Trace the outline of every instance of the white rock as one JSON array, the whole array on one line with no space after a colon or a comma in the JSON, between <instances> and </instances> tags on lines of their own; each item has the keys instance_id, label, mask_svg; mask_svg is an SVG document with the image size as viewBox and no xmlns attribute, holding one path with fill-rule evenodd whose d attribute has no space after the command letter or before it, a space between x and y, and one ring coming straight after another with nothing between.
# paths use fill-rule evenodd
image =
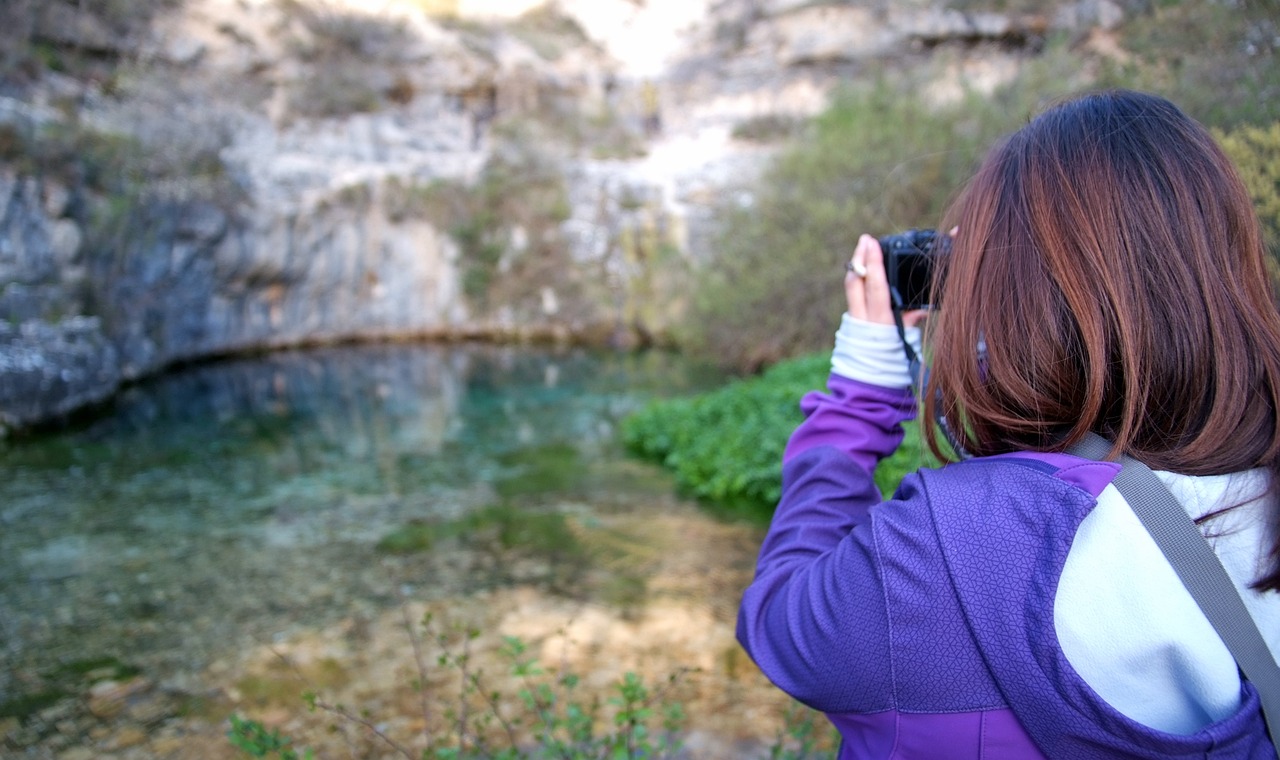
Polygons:
<instances>
[{"instance_id":1,"label":"white rock","mask_svg":"<svg viewBox=\"0 0 1280 760\"><path fill-rule=\"evenodd\" d=\"M77 259L83 238L79 225L68 219L57 219L48 224L49 244L55 260L60 268L64 267Z\"/></svg>"}]
</instances>

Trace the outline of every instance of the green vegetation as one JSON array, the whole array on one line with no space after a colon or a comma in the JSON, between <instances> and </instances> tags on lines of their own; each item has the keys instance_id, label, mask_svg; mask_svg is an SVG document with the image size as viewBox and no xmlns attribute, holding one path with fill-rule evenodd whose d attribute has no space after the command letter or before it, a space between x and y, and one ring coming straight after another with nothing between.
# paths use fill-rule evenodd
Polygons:
<instances>
[{"instance_id":1,"label":"green vegetation","mask_svg":"<svg viewBox=\"0 0 1280 760\"><path fill-rule=\"evenodd\" d=\"M181 6L183 0L96 0L92 4L72 0L6 0L0 8L0 77L12 83L32 82L49 71L98 80L108 90L112 87L117 59L129 51L129 46L144 36L151 21L158 15Z\"/></svg>"},{"instance_id":2,"label":"green vegetation","mask_svg":"<svg viewBox=\"0 0 1280 760\"><path fill-rule=\"evenodd\" d=\"M512 468L512 473L496 481L494 485L499 495L506 499L525 498L553 492L563 492L572 488L581 476L583 466L581 454L578 448L570 443L558 442L535 447L523 447L503 455L499 459L503 466Z\"/></svg>"},{"instance_id":3,"label":"green vegetation","mask_svg":"<svg viewBox=\"0 0 1280 760\"><path fill-rule=\"evenodd\" d=\"M372 717L329 702L314 691L302 694L305 705L372 734L393 754L411 760L449 760L546 758L620 760L632 758L654 759L673 756L681 749L678 736L687 719L677 693L688 672L676 671L657 683L649 683L631 671L612 684L613 696L605 700L580 694L581 676L564 668L549 669L530 654L528 645L517 637L504 637L498 655L507 667L506 678L497 681L477 666L479 630L457 626L440 626L429 613L422 621L422 631L412 630L418 670L413 689L424 692L422 702L425 748L416 751L384 732ZM231 715L228 741L249 756L293 760L314 757L312 749L294 749L293 740L253 719ZM423 651L423 633L439 654L429 659ZM427 694L428 683L443 687ZM441 704L431 704L438 695Z\"/></svg>"},{"instance_id":4,"label":"green vegetation","mask_svg":"<svg viewBox=\"0 0 1280 760\"><path fill-rule=\"evenodd\" d=\"M40 127L20 127L14 124L0 125L0 161L13 167L22 174L50 177L66 185L82 184L89 190L116 198L126 198L141 192L146 185L172 167L158 166L143 144L129 137L100 131L73 123L51 123ZM192 180L208 173L221 177L221 167L214 155L190 155Z\"/></svg>"},{"instance_id":5,"label":"green vegetation","mask_svg":"<svg viewBox=\"0 0 1280 760\"><path fill-rule=\"evenodd\" d=\"M1234 0L1230 2L1205 2L1201 0L1163 0L1151 4L1148 11L1133 14L1117 31L1118 40L1128 55L1110 62L1101 75L1101 83L1146 89L1166 96L1196 118L1211 126L1230 128L1240 124L1264 125L1280 120L1280 77L1275 76L1276 58L1280 53L1280 32L1274 0Z\"/></svg>"},{"instance_id":6,"label":"green vegetation","mask_svg":"<svg viewBox=\"0 0 1280 760\"><path fill-rule=\"evenodd\" d=\"M347 9L324 3L319 4L295 0L277 0L278 5L298 24L297 32L288 40L298 59L308 66L308 72L294 82L291 88L290 106L293 113L310 117L339 117L357 113L377 111L390 105L410 102L416 96L416 87L404 71L396 71L398 57L414 40L404 21L384 13Z\"/></svg>"},{"instance_id":7,"label":"green vegetation","mask_svg":"<svg viewBox=\"0 0 1280 760\"><path fill-rule=\"evenodd\" d=\"M491 542L502 550L504 556L523 555L585 560L585 553L564 514L531 508L523 508L507 504L496 504L455 520L437 522L427 521L412 521L387 533L377 544L379 551L390 554L407 554L429 550L439 542L451 539L463 539L472 544Z\"/></svg>"},{"instance_id":8,"label":"green vegetation","mask_svg":"<svg viewBox=\"0 0 1280 760\"><path fill-rule=\"evenodd\" d=\"M39 691L18 696L0 703L0 718L14 717L24 719L54 705L63 699L72 696L68 692L56 690L50 691Z\"/></svg>"},{"instance_id":9,"label":"green vegetation","mask_svg":"<svg viewBox=\"0 0 1280 760\"><path fill-rule=\"evenodd\" d=\"M252 757L275 757L281 760L297 760L301 757L310 760L315 754L308 748L300 756L291 746L292 742L290 738L282 736L278 730L270 730L258 721L245 719L233 714L229 719L231 726L228 732L228 737L231 744Z\"/></svg>"},{"instance_id":10,"label":"green vegetation","mask_svg":"<svg viewBox=\"0 0 1280 760\"><path fill-rule=\"evenodd\" d=\"M0 702L0 719L12 717L23 721L49 707L83 692L89 686L107 680L126 681L140 674L141 670L112 656L101 656L69 661L40 674L40 686L31 691Z\"/></svg>"},{"instance_id":11,"label":"green vegetation","mask_svg":"<svg viewBox=\"0 0 1280 760\"><path fill-rule=\"evenodd\" d=\"M1275 121L1269 127L1241 126L1229 132L1215 130L1217 138L1240 171L1243 180L1250 193L1261 220L1266 241L1273 256L1280 260L1280 121Z\"/></svg>"},{"instance_id":12,"label":"green vegetation","mask_svg":"<svg viewBox=\"0 0 1280 760\"><path fill-rule=\"evenodd\" d=\"M547 4L530 9L508 25L511 33L526 43L545 59L551 61L559 59L567 50L587 43L589 39L579 24L572 18L564 14L554 4Z\"/></svg>"},{"instance_id":13,"label":"green vegetation","mask_svg":"<svg viewBox=\"0 0 1280 760\"><path fill-rule=\"evenodd\" d=\"M862 232L881 233L912 227L935 226L948 200L967 177L991 140L1031 112L1037 100L1029 94L989 98L974 96L947 108L930 107L918 90L884 77L871 86L846 90L809 127L805 134L777 157L762 179L746 194L749 199L720 207L714 261L697 277L691 316L682 336L686 345L738 369L754 370L790 356L827 347L842 309L841 268Z\"/></svg>"},{"instance_id":14,"label":"green vegetation","mask_svg":"<svg viewBox=\"0 0 1280 760\"><path fill-rule=\"evenodd\" d=\"M487 162L478 181L472 187L455 182L437 181L424 185L389 184L387 205L391 219L424 218L450 233L460 249L459 263L464 293L476 304L500 303L515 307L533 304L540 294L529 283L558 281L565 286L563 275L569 268L559 236L559 225L571 214L563 176L550 157L538 151L530 141L509 142ZM498 278L500 270L511 276Z\"/></svg>"},{"instance_id":15,"label":"green vegetation","mask_svg":"<svg viewBox=\"0 0 1280 760\"><path fill-rule=\"evenodd\" d=\"M815 711L804 707L798 703L793 703L789 708L785 721L770 749L769 760L825 760L834 758L840 743L840 737L834 726L830 725Z\"/></svg>"},{"instance_id":16,"label":"green vegetation","mask_svg":"<svg viewBox=\"0 0 1280 760\"><path fill-rule=\"evenodd\" d=\"M1201 121L1225 131L1225 143L1246 175L1274 249L1280 228L1274 123L1280 122L1280 78L1274 75L1280 37L1273 1L1251 0L1223 3L1166 0L1140 9L1131 5L1119 27L1071 39L1048 37L1041 52L1020 62L1016 76L989 95L974 92L947 104L939 104L930 87L946 77L949 50L934 50L932 68L909 73L886 71L838 94L828 109L795 135L756 184L722 195L728 200L716 212L715 255L690 282L694 306L679 333L682 344L737 370L754 371L785 358L826 348L841 307L839 268L863 232L882 234L912 227L937 227L943 210L996 138L1016 129L1052 99L1091 87L1124 86L1149 90L1169 97ZM769 139L785 134L785 125L765 120L740 124L735 133L746 139ZM1033 3L1013 1L961 3L966 10L1043 11Z\"/></svg>"},{"instance_id":17,"label":"green vegetation","mask_svg":"<svg viewBox=\"0 0 1280 760\"><path fill-rule=\"evenodd\" d=\"M794 136L802 131L803 120L797 117L774 114L767 114L747 119L735 125L732 130L732 137L742 140L765 143L777 141Z\"/></svg>"},{"instance_id":18,"label":"green vegetation","mask_svg":"<svg viewBox=\"0 0 1280 760\"><path fill-rule=\"evenodd\" d=\"M628 447L637 454L658 461L675 472L679 486L698 497L752 514L769 514L781 494L781 459L789 435L802 419L798 402L807 391L823 389L829 369L829 356L821 354L780 362L758 377L735 381L728 386L699 396L653 402L623 422L623 436ZM883 493L891 493L906 473L933 462L922 447L918 425L909 425L903 445L876 469L876 483Z\"/></svg>"},{"instance_id":19,"label":"green vegetation","mask_svg":"<svg viewBox=\"0 0 1280 760\"><path fill-rule=\"evenodd\" d=\"M688 720L680 695L690 672L679 669L652 683L629 671L610 685L611 697L582 694L582 676L565 667L550 668L529 654L529 645L519 637L504 636L497 655L505 665L505 678L495 679L478 666L480 630L438 625L428 613L421 622L427 641L415 641L418 671L412 687L422 693L423 749L412 748L386 732L375 716L329 702L314 690L303 693L302 700L310 710L322 712L338 720L331 730L353 727L370 735L392 755L412 760L628 760L642 758L651 760L681 755L681 733ZM829 760L835 757L839 737L818 713L794 703L768 752L773 760ZM311 748L296 748L293 739L255 720L233 713L227 735L231 744L249 756L296 760L316 756ZM438 654L429 658L424 645L434 644Z\"/></svg>"},{"instance_id":20,"label":"green vegetation","mask_svg":"<svg viewBox=\"0 0 1280 760\"><path fill-rule=\"evenodd\" d=\"M697 396L653 402L625 420L621 431L628 448L673 470L681 487L700 498L716 502L739 502L745 509L775 504L780 494L780 462L787 435L801 420L798 401L805 392L823 387L828 360L820 355L778 364L757 378L736 381L721 389Z\"/></svg>"}]
</instances>

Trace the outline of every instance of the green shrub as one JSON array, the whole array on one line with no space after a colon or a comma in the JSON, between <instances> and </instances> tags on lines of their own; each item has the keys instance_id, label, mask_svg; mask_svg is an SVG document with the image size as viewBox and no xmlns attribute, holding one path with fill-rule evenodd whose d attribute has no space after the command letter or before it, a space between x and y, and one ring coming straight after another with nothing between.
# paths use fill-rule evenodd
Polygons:
<instances>
[{"instance_id":1,"label":"green shrub","mask_svg":"<svg viewBox=\"0 0 1280 760\"><path fill-rule=\"evenodd\" d=\"M546 60L554 61L558 59L569 49L580 46L589 42L589 38L576 20L562 12L553 4L546 4L531 9L507 25L511 33L526 43Z\"/></svg>"},{"instance_id":2,"label":"green shrub","mask_svg":"<svg viewBox=\"0 0 1280 760\"><path fill-rule=\"evenodd\" d=\"M561 171L546 157L524 143L505 146L488 160L476 184L469 186L455 181L435 180L426 184L408 184L394 179L385 184L387 213L394 221L422 218L449 232L459 250L459 266L464 294L481 307L493 300L509 305L538 296L536 288L529 288L529 280L520 278L522 268L540 267L566 269L558 226L570 215L567 191ZM512 268L512 285L506 290L493 294L505 256ZM512 250L512 230L522 228L528 240L526 250Z\"/></svg>"},{"instance_id":3,"label":"green shrub","mask_svg":"<svg viewBox=\"0 0 1280 760\"><path fill-rule=\"evenodd\" d=\"M679 734L688 719L675 693L688 671L679 669L657 683L649 683L630 671L612 684L612 696L605 700L580 693L581 675L561 668L549 668L530 655L527 643L516 637L505 636L499 654L507 666L507 678L497 680L476 665L474 646L480 634L479 630L439 626L429 613L422 622L427 641L419 641L419 631L412 630L418 671L415 689L424 690L444 676L449 685L436 694L423 695L424 749L412 748L392 737L367 713L327 702L318 692L306 692L302 699L311 710L327 713L343 724L369 732L392 755L411 760L539 760L546 757L567 760L653 760L676 756L681 748ZM315 757L312 749L295 750L293 740L255 720L232 714L229 719L228 741L247 755L292 760ZM439 655L427 659L422 647L433 643ZM437 696L442 701L438 712L431 703ZM812 731L811 719L806 734Z\"/></svg>"},{"instance_id":4,"label":"green shrub","mask_svg":"<svg viewBox=\"0 0 1280 760\"><path fill-rule=\"evenodd\" d=\"M781 459L789 435L802 420L798 402L807 391L824 388L830 364L827 353L780 362L758 377L736 381L722 388L695 397L656 401L624 420L622 432L627 448L674 471L679 485L697 497L752 513L769 513L781 494ZM908 424L902 447L876 469L876 483L883 493L891 493L907 472L933 463L922 447L918 425Z\"/></svg>"},{"instance_id":5,"label":"green shrub","mask_svg":"<svg viewBox=\"0 0 1280 760\"><path fill-rule=\"evenodd\" d=\"M252 757L277 757L281 760L298 760L302 758L309 760L314 757L314 753L306 748L300 756L291 746L292 742L290 738L281 735L278 729L269 730L259 721L242 718L233 714L229 719L231 727L228 731L228 738L232 745Z\"/></svg>"},{"instance_id":6,"label":"green shrub","mask_svg":"<svg viewBox=\"0 0 1280 760\"><path fill-rule=\"evenodd\" d=\"M377 111L392 104L411 101L415 94L414 85L403 72L393 75L399 56L414 40L414 35L404 21L382 12L343 8L329 3L313 3L300 0L275 0L279 6L296 25L297 32L287 39L294 56L307 66L307 72L295 80L290 87L290 107L294 114L311 117L341 117L357 113Z\"/></svg>"},{"instance_id":7,"label":"green shrub","mask_svg":"<svg viewBox=\"0 0 1280 760\"><path fill-rule=\"evenodd\" d=\"M775 114L767 114L749 118L734 125L731 133L733 138L746 141L765 143L781 140L793 136L802 130L803 120L798 117Z\"/></svg>"},{"instance_id":8,"label":"green shrub","mask_svg":"<svg viewBox=\"0 0 1280 760\"><path fill-rule=\"evenodd\" d=\"M737 369L752 370L826 345L841 307L840 268L861 233L883 234L911 227L935 227L944 208L995 139L1019 127L1050 100L1089 88L1130 87L1165 95L1202 122L1231 131L1245 124L1271 124L1280 119L1280 78L1273 75L1280 44L1273 0L1240 0L1230 3L1169 0L1140 7L1131 4L1120 27L1085 40L1050 37L1040 54L1023 60L1015 78L989 95L973 94L945 107L929 102L930 85L946 78L947 50L933 53L938 65L914 74L884 73L873 83L844 91L783 150L753 186L722 194L730 201L714 211L713 255L692 283L693 308L679 336L684 345ZM1274 248L1274 217L1265 200L1276 196L1274 177L1263 165L1247 170ZM1262 137L1241 138L1252 141L1242 164L1273 155ZM1011 0L991 3L967 2L961 6L1023 10L1035 4ZM744 136L769 125L741 125Z\"/></svg>"},{"instance_id":9,"label":"green shrub","mask_svg":"<svg viewBox=\"0 0 1280 760\"><path fill-rule=\"evenodd\" d=\"M884 234L912 227L935 227L952 193L962 185L991 141L1026 117L1042 92L1019 91L990 98L974 96L945 109L928 105L918 88L884 77L872 87L846 91L788 148L782 152L752 189L724 195L738 199L717 209L713 258L696 278L691 316L680 336L685 345L728 366L751 371L786 357L827 347L843 307L842 268L861 233Z\"/></svg>"},{"instance_id":10,"label":"green shrub","mask_svg":"<svg viewBox=\"0 0 1280 760\"><path fill-rule=\"evenodd\" d=\"M1215 129L1215 134L1225 151L1237 166L1253 200L1261 222L1268 247L1274 257L1280 258L1280 120L1267 127L1243 126L1227 132Z\"/></svg>"},{"instance_id":11,"label":"green shrub","mask_svg":"<svg viewBox=\"0 0 1280 760\"><path fill-rule=\"evenodd\" d=\"M1149 5L1149 10L1132 14L1119 29L1119 43L1128 55L1120 62L1110 61L1101 75L1100 84L1132 87L1163 94L1206 125L1228 128L1244 123L1265 124L1280 119L1280 77L1275 76L1276 57L1280 52L1275 0L1234 0L1230 2L1205 2L1201 0L1164 0Z\"/></svg>"}]
</instances>

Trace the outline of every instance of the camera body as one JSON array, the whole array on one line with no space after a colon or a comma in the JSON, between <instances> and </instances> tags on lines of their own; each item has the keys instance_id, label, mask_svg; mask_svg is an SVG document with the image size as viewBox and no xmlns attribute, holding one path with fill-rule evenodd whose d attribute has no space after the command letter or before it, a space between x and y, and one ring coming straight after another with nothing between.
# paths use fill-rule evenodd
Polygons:
<instances>
[{"instance_id":1,"label":"camera body","mask_svg":"<svg viewBox=\"0 0 1280 760\"><path fill-rule=\"evenodd\" d=\"M929 229L912 229L904 232L880 238L879 242L883 253L886 272L894 309L902 311L937 307L932 288L936 260L950 252L951 237Z\"/></svg>"}]
</instances>

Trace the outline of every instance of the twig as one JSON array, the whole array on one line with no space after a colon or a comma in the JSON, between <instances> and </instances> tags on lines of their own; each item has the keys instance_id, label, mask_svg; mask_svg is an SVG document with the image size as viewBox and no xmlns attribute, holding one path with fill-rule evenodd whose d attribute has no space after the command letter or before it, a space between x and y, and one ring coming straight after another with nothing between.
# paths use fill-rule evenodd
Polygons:
<instances>
[{"instance_id":1,"label":"twig","mask_svg":"<svg viewBox=\"0 0 1280 760\"><path fill-rule=\"evenodd\" d=\"M432 745L432 740L429 721L430 712L427 689L428 673L423 654L420 640L407 608L407 602L401 594L401 612L412 647L413 655L419 678L419 691L423 724L423 737L429 749ZM424 624L428 618L424 618Z\"/></svg>"},{"instance_id":2,"label":"twig","mask_svg":"<svg viewBox=\"0 0 1280 760\"><path fill-rule=\"evenodd\" d=\"M330 705L317 696L308 701L317 708L363 726L402 755L409 760L418 760L414 753L388 736L369 720L352 714L338 706ZM302 673L295 662L272 646L268 645L270 651L290 668L303 684L309 688L313 686L309 679Z\"/></svg>"},{"instance_id":3,"label":"twig","mask_svg":"<svg viewBox=\"0 0 1280 760\"><path fill-rule=\"evenodd\" d=\"M460 751L465 748L464 744L469 716L469 701L467 697L467 681L469 673L470 659L470 645L471 639L469 631L463 630L463 647L461 659L454 658L460 665L460 680L461 686L458 728L459 746Z\"/></svg>"},{"instance_id":4,"label":"twig","mask_svg":"<svg viewBox=\"0 0 1280 760\"><path fill-rule=\"evenodd\" d=\"M368 719L351 713L340 706L332 705L316 697L312 702L316 708L340 717L348 721L361 725L389 746L399 754L410 760L419 760L417 756L409 749L391 738Z\"/></svg>"},{"instance_id":5,"label":"twig","mask_svg":"<svg viewBox=\"0 0 1280 760\"><path fill-rule=\"evenodd\" d=\"M478 676L474 674L470 676L471 682L507 735L513 749L519 748L519 737L513 724L501 713L499 705L483 687Z\"/></svg>"}]
</instances>

